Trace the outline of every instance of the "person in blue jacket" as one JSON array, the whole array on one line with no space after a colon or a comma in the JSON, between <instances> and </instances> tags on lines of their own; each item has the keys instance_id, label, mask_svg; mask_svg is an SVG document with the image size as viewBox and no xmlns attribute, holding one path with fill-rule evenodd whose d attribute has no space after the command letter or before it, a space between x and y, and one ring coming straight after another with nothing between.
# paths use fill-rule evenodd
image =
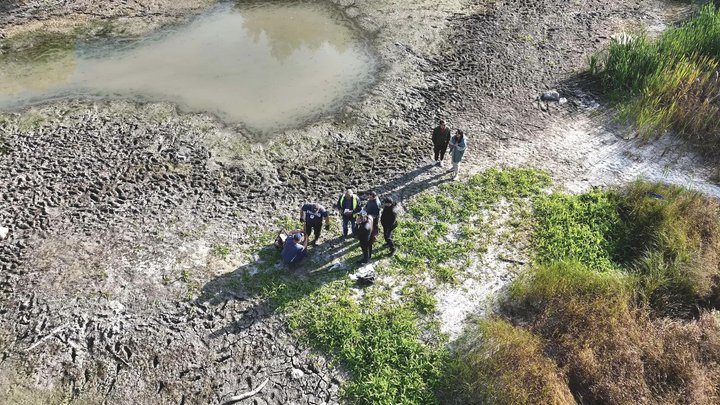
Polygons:
<instances>
[{"instance_id":1,"label":"person in blue jacket","mask_svg":"<svg viewBox=\"0 0 720 405\"><path fill-rule=\"evenodd\" d=\"M289 233L285 241L281 254L282 261L286 264L292 266L297 264L303 260L307 255L308 237L300 230L296 230Z\"/></svg>"}]
</instances>

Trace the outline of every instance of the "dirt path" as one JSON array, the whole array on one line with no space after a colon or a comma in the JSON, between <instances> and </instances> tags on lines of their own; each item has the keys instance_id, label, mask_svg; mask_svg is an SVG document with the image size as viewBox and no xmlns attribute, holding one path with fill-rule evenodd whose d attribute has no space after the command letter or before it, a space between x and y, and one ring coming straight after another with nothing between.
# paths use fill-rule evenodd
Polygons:
<instances>
[{"instance_id":1,"label":"dirt path","mask_svg":"<svg viewBox=\"0 0 720 405\"><path fill-rule=\"evenodd\" d=\"M329 203L347 185L362 190L372 188L405 199L441 181L427 165L430 159L427 134L437 118L445 118L470 134L467 173L491 166L525 165L547 169L559 183L572 190L627 181L641 177L684 184L717 196L719 188L707 180L711 173L691 153L664 139L648 147L626 139L599 114L594 100L574 78L584 67L586 57L619 29L642 25L657 29L683 10L659 1L610 2L595 0L569 3L563 0L475 2L453 1L340 1L336 5L372 36L385 68L377 86L365 99L353 102L340 113L261 143L238 127L228 126L209 116L184 114L167 104L102 103L63 101L2 117L0 135L8 151L0 154L0 225L10 230L0 246L0 402L45 403L69 399L82 403L218 403L270 381L255 398L260 403L337 403L343 374L299 344L261 300L248 297L237 280L218 285L221 275L239 270L247 261L247 249L256 233L247 228L288 212L291 206L309 198ZM0 24L4 34L42 21L102 13L103 20L123 16L150 20L184 16L204 3L189 2L167 13L162 2L134 1L123 2L54 1L5 3ZM534 101L540 91L557 86L568 104L546 106ZM218 294L209 300L199 299L209 283ZM217 253L218 246L229 247L229 256ZM457 326L461 315L446 317Z\"/></svg>"}]
</instances>

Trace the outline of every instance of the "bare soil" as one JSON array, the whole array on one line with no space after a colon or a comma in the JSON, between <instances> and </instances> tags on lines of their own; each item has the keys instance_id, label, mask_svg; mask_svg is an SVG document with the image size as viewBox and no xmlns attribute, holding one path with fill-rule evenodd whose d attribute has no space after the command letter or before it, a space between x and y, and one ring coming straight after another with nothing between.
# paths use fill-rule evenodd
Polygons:
<instances>
[{"instance_id":1,"label":"bare soil","mask_svg":"<svg viewBox=\"0 0 720 405\"><path fill-rule=\"evenodd\" d=\"M429 132L440 117L454 128L464 128L470 144L463 175L492 166L525 165L548 170L559 184L577 192L592 186L615 185L641 177L683 184L720 197L720 188L709 180L713 169L669 138L645 146L611 122L601 96L581 74L589 56L622 29L645 27L658 31L688 10L675 4L659 1L336 1L336 6L371 37L385 66L376 86L361 100L351 100L341 111L300 128L260 140L237 125L227 125L213 116L183 113L170 104L128 101L59 100L22 111L0 115L0 226L9 228L9 236L0 242L0 403L222 403L230 397L257 388L267 377L271 381L260 393L244 403L338 403L343 373L290 335L281 317L226 274L236 274L248 262L247 254L258 232L255 226L268 230L273 219L293 212L301 201L317 200L329 206L344 188L375 189L403 200L440 182L442 174L428 166L431 151ZM0 5L0 37L87 17L107 20L133 18L147 28L177 22L207 7L208 1L7 1ZM451 298L447 302L463 302L474 309L443 315L457 332L466 313L472 312L481 299L477 294ZM546 89L557 88L568 102L562 104L539 102L536 97ZM229 246L227 258L214 252L217 246ZM510 279L498 273L493 281Z\"/></svg>"}]
</instances>

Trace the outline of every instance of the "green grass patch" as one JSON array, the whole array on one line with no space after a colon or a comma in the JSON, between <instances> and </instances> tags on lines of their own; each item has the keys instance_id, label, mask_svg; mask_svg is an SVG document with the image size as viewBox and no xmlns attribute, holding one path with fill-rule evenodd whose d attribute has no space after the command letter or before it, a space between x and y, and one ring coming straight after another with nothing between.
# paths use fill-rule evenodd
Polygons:
<instances>
[{"instance_id":1,"label":"green grass patch","mask_svg":"<svg viewBox=\"0 0 720 405\"><path fill-rule=\"evenodd\" d=\"M349 371L351 379L343 388L345 398L351 403L384 404L437 404L436 392L444 377L448 356L443 337L434 318L437 303L432 286L427 288L427 275L441 283L457 283L461 278L464 267L469 267L472 255L485 253L494 231L483 215L500 203L530 206L531 201L551 185L547 173L525 169L486 170L467 181L442 185L438 189L419 194L407 207L409 213L400 222L396 233L397 255L375 267L380 277L392 275L394 284L400 287L400 295L392 296L393 287L381 283L360 289L346 276L355 266L342 267L348 270L312 271L327 266L322 257L312 253L300 270L289 271L278 264L280 260L277 250L267 247L275 237L274 232L262 232L258 246L248 251L255 260L241 276L232 279L250 293L267 300L271 308L286 315L291 329L315 348L327 353ZM337 259L347 261L358 253L350 251ZM294 224L290 221L284 228Z\"/></svg>"},{"instance_id":2,"label":"green grass patch","mask_svg":"<svg viewBox=\"0 0 720 405\"><path fill-rule=\"evenodd\" d=\"M447 283L454 284L457 282L458 272L457 268L455 266L439 265L434 270L433 277L437 280L443 283Z\"/></svg>"},{"instance_id":3,"label":"green grass patch","mask_svg":"<svg viewBox=\"0 0 720 405\"><path fill-rule=\"evenodd\" d=\"M717 201L705 199L702 195L676 187L642 182L637 182L622 189L613 191L596 190L577 196L557 194L538 199L536 203L537 220L534 241L537 263L549 263L566 260L577 261L590 268L601 271L621 270L636 275L638 298L662 313L688 317L699 307L717 301L717 291L720 285L720 208Z\"/></svg>"},{"instance_id":4,"label":"green grass patch","mask_svg":"<svg viewBox=\"0 0 720 405\"><path fill-rule=\"evenodd\" d=\"M246 272L241 276L244 289L267 300L272 309L286 314L289 327L312 346L329 354L349 371L352 378L343 388L343 395L350 403L383 404L400 404L435 403L435 391L447 353L441 341L427 342L419 338L427 328L420 320L435 309L436 302L431 292L419 285L407 290L404 302L394 302L380 285L364 289L360 299L353 288L354 284L344 271L302 274L267 264L264 269L254 274ZM267 253L262 255L272 263L276 263L278 259L274 249L267 249ZM441 336L436 329L430 333L437 337Z\"/></svg>"},{"instance_id":5,"label":"green grass patch","mask_svg":"<svg viewBox=\"0 0 720 405\"><path fill-rule=\"evenodd\" d=\"M260 296L265 299L269 300L273 309L283 311L298 300L306 296L322 285L323 278L318 276L314 278L300 278L288 273L287 269L276 269L258 272L252 276L246 273L242 276L244 288Z\"/></svg>"},{"instance_id":6,"label":"green grass patch","mask_svg":"<svg viewBox=\"0 0 720 405\"><path fill-rule=\"evenodd\" d=\"M695 144L701 146L703 152L717 156L720 151L720 102L716 90L720 84L719 72L720 52L720 9L711 3L702 8L698 15L679 27L669 29L653 42L643 34L629 40L612 42L606 50L592 57L590 65L591 72L598 78L613 100L619 107L622 117L634 120L637 126L646 137L672 129Z\"/></svg>"},{"instance_id":7,"label":"green grass patch","mask_svg":"<svg viewBox=\"0 0 720 405\"><path fill-rule=\"evenodd\" d=\"M603 270L616 269L623 259L627 237L627 229L618 212L620 197L614 193L598 190L594 190L588 193L580 195L554 194L538 199L536 206L537 223L534 241L538 261L545 263L561 260L577 260L594 269Z\"/></svg>"},{"instance_id":8,"label":"green grass patch","mask_svg":"<svg viewBox=\"0 0 720 405\"><path fill-rule=\"evenodd\" d=\"M346 281L337 281L321 288L294 304L289 311L289 325L316 346L332 354L348 368L354 377L344 389L344 393L349 402L361 404L428 404L437 403L435 391L441 379L446 355L442 342L423 342L419 337L422 332L415 309L401 304L393 304L369 294L359 303L353 295Z\"/></svg>"},{"instance_id":9,"label":"green grass patch","mask_svg":"<svg viewBox=\"0 0 720 405\"><path fill-rule=\"evenodd\" d=\"M227 258L230 254L230 247L226 245L222 244L218 244L220 245L215 245L212 249L211 253L215 256L219 257L223 259Z\"/></svg>"},{"instance_id":10,"label":"green grass patch","mask_svg":"<svg viewBox=\"0 0 720 405\"><path fill-rule=\"evenodd\" d=\"M454 282L458 272L457 265L465 261L473 254L483 254L494 232L481 214L501 202L515 203L526 202L538 196L551 185L551 181L547 173L531 169L509 168L504 170L490 169L473 176L466 182L457 182L441 185L437 193L423 193L416 197L408 206L408 218L402 220L396 233L396 240L399 252L393 259L392 264L403 274L431 273L440 282Z\"/></svg>"}]
</instances>

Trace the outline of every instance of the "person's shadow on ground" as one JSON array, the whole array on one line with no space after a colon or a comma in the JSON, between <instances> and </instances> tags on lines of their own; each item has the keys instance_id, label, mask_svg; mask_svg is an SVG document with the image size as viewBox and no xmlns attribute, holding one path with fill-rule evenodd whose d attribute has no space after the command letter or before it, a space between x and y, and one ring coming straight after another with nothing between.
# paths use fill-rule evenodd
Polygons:
<instances>
[{"instance_id":1,"label":"person's shadow on ground","mask_svg":"<svg viewBox=\"0 0 720 405\"><path fill-rule=\"evenodd\" d=\"M250 301L251 305L235 323L212 333L209 337L214 338L229 334L235 334L272 315L278 307L303 298L327 283L346 277L362 267L356 262L363 256L358 241L350 237L344 241L338 237L331 239L326 239L316 246L309 245L308 257L294 267L283 264L278 250L271 244L258 250L249 263L240 267L233 271L213 279L202 287L201 295L195 300L196 304L217 306L235 300ZM266 296L282 288L279 299L273 299Z\"/></svg>"},{"instance_id":2,"label":"person's shadow on ground","mask_svg":"<svg viewBox=\"0 0 720 405\"><path fill-rule=\"evenodd\" d=\"M322 238L317 246L309 246L308 257L296 266L288 266L282 263L279 251L270 243L254 252L249 263L210 281L202 287L200 296L195 300L195 304L216 306L235 300L251 302L250 306L235 323L212 333L210 337L215 338L228 334L235 334L274 314L277 308L307 296L327 283L347 277L364 266L357 262L363 257L358 241L350 237L343 241L340 236L330 239ZM389 192L399 193L402 199L406 199L429 188L450 180L446 171L442 171L418 182L407 182L405 187L399 187L399 183L391 182L377 189ZM382 229L374 245L373 262L387 257L389 251L383 247ZM407 180L409 175L412 180L423 172L431 170L432 166L428 165L419 168L403 177ZM267 295L279 295L280 299L272 299Z\"/></svg>"}]
</instances>

